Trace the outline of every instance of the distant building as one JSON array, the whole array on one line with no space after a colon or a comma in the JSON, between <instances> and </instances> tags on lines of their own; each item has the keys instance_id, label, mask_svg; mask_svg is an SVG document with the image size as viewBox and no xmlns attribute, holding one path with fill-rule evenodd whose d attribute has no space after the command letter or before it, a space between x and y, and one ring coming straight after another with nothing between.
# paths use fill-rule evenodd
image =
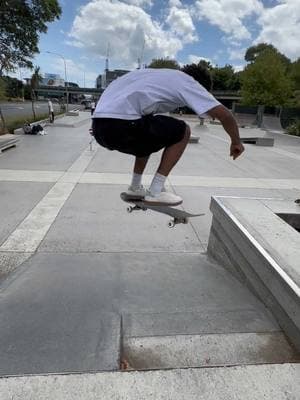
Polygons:
<instances>
[{"instance_id":1,"label":"distant building","mask_svg":"<svg viewBox=\"0 0 300 400\"><path fill-rule=\"evenodd\" d=\"M102 76L101 77L101 87L105 89L109 84L119 77L120 77L131 71L118 69L113 71L106 70Z\"/></svg>"},{"instance_id":2,"label":"distant building","mask_svg":"<svg viewBox=\"0 0 300 400\"><path fill-rule=\"evenodd\" d=\"M102 75L98 75L97 79L96 80L96 88L101 89L102 87Z\"/></svg>"},{"instance_id":3,"label":"distant building","mask_svg":"<svg viewBox=\"0 0 300 400\"><path fill-rule=\"evenodd\" d=\"M64 87L65 86L65 82L64 79L61 78L60 75L56 74L49 73L45 73L44 77L40 83L41 85L58 87L60 86Z\"/></svg>"}]
</instances>

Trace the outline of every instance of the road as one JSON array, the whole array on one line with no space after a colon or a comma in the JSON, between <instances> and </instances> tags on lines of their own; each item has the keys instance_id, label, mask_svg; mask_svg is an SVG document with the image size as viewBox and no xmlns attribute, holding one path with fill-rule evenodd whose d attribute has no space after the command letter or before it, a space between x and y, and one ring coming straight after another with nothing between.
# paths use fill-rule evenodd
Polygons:
<instances>
[{"instance_id":1,"label":"road","mask_svg":"<svg viewBox=\"0 0 300 400\"><path fill-rule=\"evenodd\" d=\"M30 101L25 101L24 103L18 102L15 103L11 102L0 102L0 106L5 119L9 120L15 118L21 117L32 116L32 105ZM35 103L36 114L48 114L48 105L46 101L39 101ZM60 109L59 104L53 102L54 111L59 111ZM80 107L80 104L79 106L75 104L69 104L69 110Z\"/></svg>"}]
</instances>

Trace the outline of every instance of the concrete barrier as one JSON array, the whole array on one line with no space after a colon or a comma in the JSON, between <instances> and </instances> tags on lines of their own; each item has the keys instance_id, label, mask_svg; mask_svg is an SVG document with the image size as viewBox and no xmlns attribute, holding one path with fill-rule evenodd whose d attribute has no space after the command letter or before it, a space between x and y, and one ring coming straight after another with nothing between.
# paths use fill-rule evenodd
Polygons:
<instances>
[{"instance_id":1,"label":"concrete barrier","mask_svg":"<svg viewBox=\"0 0 300 400\"><path fill-rule=\"evenodd\" d=\"M232 272L235 276L249 287L265 304L271 311L284 331L296 348L300 352L300 274L299 270L300 264L300 236L295 227L290 225L282 219L282 214L295 214L300 217L299 207L292 201L261 199L213 197L210 206L213 216L208 246L208 254Z\"/></svg>"}]
</instances>

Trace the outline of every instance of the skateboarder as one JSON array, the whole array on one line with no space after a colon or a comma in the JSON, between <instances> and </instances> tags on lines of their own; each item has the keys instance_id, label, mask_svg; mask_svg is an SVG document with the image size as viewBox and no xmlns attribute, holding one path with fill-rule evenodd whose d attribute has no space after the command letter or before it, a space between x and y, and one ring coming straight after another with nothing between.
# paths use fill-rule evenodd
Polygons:
<instances>
[{"instance_id":1,"label":"skateboarder","mask_svg":"<svg viewBox=\"0 0 300 400\"><path fill-rule=\"evenodd\" d=\"M240 140L238 128L234 118L228 109L223 106L201 85L192 77L178 70L166 69L144 69L130 72L111 83L101 96L93 115L93 133L99 144L110 150L115 150L135 156L135 160L132 181L126 194L142 198L149 204L179 205L183 200L177 195L164 191L164 185L165 181L170 172L182 155L189 141L191 132L189 127L184 121L168 116L159 114L172 111L179 107L187 106L200 116L207 114L219 120L231 139L230 156L235 159L242 154L244 148ZM159 166L148 191L142 186L142 175L150 155L164 148Z\"/></svg>"}]
</instances>

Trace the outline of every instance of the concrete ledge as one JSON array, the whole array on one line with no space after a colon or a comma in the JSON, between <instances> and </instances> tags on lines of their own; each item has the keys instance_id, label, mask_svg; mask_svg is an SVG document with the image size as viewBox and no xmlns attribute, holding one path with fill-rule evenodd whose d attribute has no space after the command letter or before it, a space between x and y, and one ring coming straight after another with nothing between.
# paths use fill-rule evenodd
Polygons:
<instances>
[{"instance_id":1,"label":"concrete ledge","mask_svg":"<svg viewBox=\"0 0 300 400\"><path fill-rule=\"evenodd\" d=\"M79 110L75 110L71 111L68 111L66 114L66 116L79 116Z\"/></svg>"},{"instance_id":2,"label":"concrete ledge","mask_svg":"<svg viewBox=\"0 0 300 400\"><path fill-rule=\"evenodd\" d=\"M249 137L245 138L241 138L242 143L249 144L254 144L258 146L266 146L270 147L274 146L274 140L273 138L257 137Z\"/></svg>"},{"instance_id":3,"label":"concrete ledge","mask_svg":"<svg viewBox=\"0 0 300 400\"><path fill-rule=\"evenodd\" d=\"M261 299L271 311L285 332L296 347L300 352L300 272L299 268L300 252L300 236L298 232L276 214L300 214L299 208L293 201L287 201L260 199L213 197L211 203L211 210L213 214L213 219L208 246L208 254L228 269L240 280L248 285Z\"/></svg>"},{"instance_id":4,"label":"concrete ledge","mask_svg":"<svg viewBox=\"0 0 300 400\"><path fill-rule=\"evenodd\" d=\"M221 368L182 369L163 371L133 372L122 372L108 373L34 376L0 378L0 385L1 400L93 400L97 399L106 400L151 400L155 399L164 400L214 400L218 399L227 400L239 399L248 400L290 400L298 398L300 391L300 364L275 364Z\"/></svg>"},{"instance_id":5,"label":"concrete ledge","mask_svg":"<svg viewBox=\"0 0 300 400\"><path fill-rule=\"evenodd\" d=\"M200 138L196 136L192 136L194 135L190 136L189 143L198 143Z\"/></svg>"},{"instance_id":6,"label":"concrete ledge","mask_svg":"<svg viewBox=\"0 0 300 400\"><path fill-rule=\"evenodd\" d=\"M14 147L18 144L19 140L18 138L17 138L13 135L10 134L0 135L0 154L4 151L12 147Z\"/></svg>"}]
</instances>

